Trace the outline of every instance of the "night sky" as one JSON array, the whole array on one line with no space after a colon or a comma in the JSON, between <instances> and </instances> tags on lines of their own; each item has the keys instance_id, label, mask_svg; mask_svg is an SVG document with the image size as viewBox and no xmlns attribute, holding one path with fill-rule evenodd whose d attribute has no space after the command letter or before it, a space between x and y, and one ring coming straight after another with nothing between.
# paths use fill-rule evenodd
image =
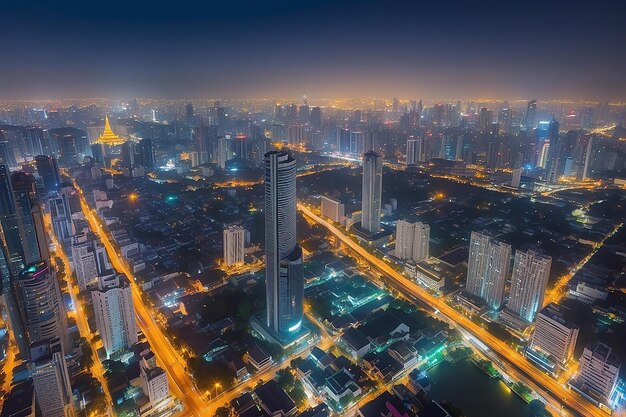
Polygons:
<instances>
[{"instance_id":1,"label":"night sky","mask_svg":"<svg viewBox=\"0 0 626 417\"><path fill-rule=\"evenodd\" d=\"M490 1L389 0L385 1L194 1L31 1L9 0L0 5L0 98L87 97L129 97L134 95L156 97L297 97L305 93L312 98L383 97L446 99L467 98L512 98L626 100L626 1Z\"/></svg>"}]
</instances>

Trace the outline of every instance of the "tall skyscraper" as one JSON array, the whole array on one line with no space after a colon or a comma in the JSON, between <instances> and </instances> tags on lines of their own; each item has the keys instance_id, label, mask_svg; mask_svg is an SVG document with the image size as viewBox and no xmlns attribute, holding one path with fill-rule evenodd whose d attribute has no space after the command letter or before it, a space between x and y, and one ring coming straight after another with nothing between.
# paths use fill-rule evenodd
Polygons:
<instances>
[{"instance_id":1,"label":"tall skyscraper","mask_svg":"<svg viewBox=\"0 0 626 417\"><path fill-rule=\"evenodd\" d=\"M70 382L67 366L62 352L55 351L47 356L36 361L30 365L38 408L42 411L42 415L46 417L74 417L72 392Z\"/></svg>"},{"instance_id":2,"label":"tall skyscraper","mask_svg":"<svg viewBox=\"0 0 626 417\"><path fill-rule=\"evenodd\" d=\"M154 169L155 165L155 157L153 143L151 139L147 138L142 138L139 142L136 148L137 163L142 166L149 170Z\"/></svg>"},{"instance_id":3,"label":"tall skyscraper","mask_svg":"<svg viewBox=\"0 0 626 417\"><path fill-rule=\"evenodd\" d=\"M520 250L516 251L511 282L511 288L507 308L522 318L529 322L534 321L536 314L542 306L550 272L551 262L551 257L543 255L539 252L531 250L525 252Z\"/></svg>"},{"instance_id":4,"label":"tall skyscraper","mask_svg":"<svg viewBox=\"0 0 626 417\"><path fill-rule=\"evenodd\" d=\"M0 165L0 222L8 255L7 261L9 265L10 270L14 277L24 268L24 257L21 239L17 221L17 217L10 171L6 165ZM8 281L8 277L3 277L3 281ZM10 286L4 289L5 293Z\"/></svg>"},{"instance_id":5,"label":"tall skyscraper","mask_svg":"<svg viewBox=\"0 0 626 417\"><path fill-rule=\"evenodd\" d=\"M421 161L422 148L421 150L422 140L420 139L408 139L406 145L406 165L414 165Z\"/></svg>"},{"instance_id":6,"label":"tall skyscraper","mask_svg":"<svg viewBox=\"0 0 626 417\"><path fill-rule=\"evenodd\" d=\"M21 238L24 257L24 264L49 259L49 251L43 221L43 210L37 199L35 182L32 176L23 172L14 172L11 176L12 185L16 210L17 223L19 232Z\"/></svg>"},{"instance_id":7,"label":"tall skyscraper","mask_svg":"<svg viewBox=\"0 0 626 417\"><path fill-rule=\"evenodd\" d=\"M399 220L396 225L396 237L395 256L403 260L410 260L416 262L423 261L429 257L429 248L430 226L420 222L412 223L405 220Z\"/></svg>"},{"instance_id":8,"label":"tall skyscraper","mask_svg":"<svg viewBox=\"0 0 626 417\"><path fill-rule=\"evenodd\" d=\"M138 341L134 306L130 284L125 276L111 271L107 274L98 277L98 289L91 292L96 320L96 324L108 357L117 352L122 351Z\"/></svg>"},{"instance_id":9,"label":"tall skyscraper","mask_svg":"<svg viewBox=\"0 0 626 417\"><path fill-rule=\"evenodd\" d=\"M60 291L56 274L44 259L27 265L15 282L15 290L21 318L27 341L31 345L46 342L53 347L57 346L65 353L69 353L71 348L68 331L66 311Z\"/></svg>"},{"instance_id":10,"label":"tall skyscraper","mask_svg":"<svg viewBox=\"0 0 626 417\"><path fill-rule=\"evenodd\" d=\"M549 184L553 184L557 182L562 170L560 166L561 164L561 138L559 134L559 123L554 119L549 123L548 134L548 138L549 144L546 169L547 170L546 177L546 182Z\"/></svg>"},{"instance_id":11,"label":"tall skyscraper","mask_svg":"<svg viewBox=\"0 0 626 417\"><path fill-rule=\"evenodd\" d=\"M364 231L374 234L380 231L381 202L382 198L382 172L383 162L382 157L372 151L367 151L363 157L362 197L362 217L361 226Z\"/></svg>"},{"instance_id":12,"label":"tall skyscraper","mask_svg":"<svg viewBox=\"0 0 626 417\"><path fill-rule=\"evenodd\" d=\"M542 309L537 316L535 328L531 343L531 348L551 356L554 361L559 365L563 365L570 360L573 354L579 332L579 328L574 324L567 321L564 317L562 307L555 304L550 304Z\"/></svg>"},{"instance_id":13,"label":"tall skyscraper","mask_svg":"<svg viewBox=\"0 0 626 417\"><path fill-rule=\"evenodd\" d=\"M303 299L304 285L302 265L302 251L297 242L296 227L296 162L287 152L272 151L265 154L265 240L266 262L267 326L277 332L283 334L297 331L301 327L303 314Z\"/></svg>"},{"instance_id":14,"label":"tall skyscraper","mask_svg":"<svg viewBox=\"0 0 626 417\"><path fill-rule=\"evenodd\" d=\"M224 263L228 266L243 263L244 259L245 236L246 232L243 226L235 225L231 225L223 229L223 249Z\"/></svg>"},{"instance_id":15,"label":"tall skyscraper","mask_svg":"<svg viewBox=\"0 0 626 417\"><path fill-rule=\"evenodd\" d=\"M35 158L37 171L43 182L44 188L46 192L58 191L61 182L58 164L55 158L45 155L37 155Z\"/></svg>"},{"instance_id":16,"label":"tall skyscraper","mask_svg":"<svg viewBox=\"0 0 626 417\"><path fill-rule=\"evenodd\" d=\"M525 116L524 127L525 127L527 131L531 131L535 126L536 114L537 100L533 99L528 102L527 108Z\"/></svg>"},{"instance_id":17,"label":"tall skyscraper","mask_svg":"<svg viewBox=\"0 0 626 417\"><path fill-rule=\"evenodd\" d=\"M486 234L478 232L472 232L471 236L466 287L466 291L481 298L493 309L497 309L501 306L503 298L505 285L510 268L511 246L493 238Z\"/></svg>"}]
</instances>

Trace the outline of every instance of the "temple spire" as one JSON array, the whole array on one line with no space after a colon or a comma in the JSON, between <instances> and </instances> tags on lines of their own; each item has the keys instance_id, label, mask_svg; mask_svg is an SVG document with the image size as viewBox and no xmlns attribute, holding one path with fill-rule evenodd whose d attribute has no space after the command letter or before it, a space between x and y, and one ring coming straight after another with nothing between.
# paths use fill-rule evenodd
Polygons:
<instances>
[{"instance_id":1,"label":"temple spire","mask_svg":"<svg viewBox=\"0 0 626 417\"><path fill-rule=\"evenodd\" d=\"M108 115L105 114L105 124L103 132L98 139L96 143L101 143L107 145L114 146L124 144L125 140L117 135L113 132L109 122Z\"/></svg>"}]
</instances>

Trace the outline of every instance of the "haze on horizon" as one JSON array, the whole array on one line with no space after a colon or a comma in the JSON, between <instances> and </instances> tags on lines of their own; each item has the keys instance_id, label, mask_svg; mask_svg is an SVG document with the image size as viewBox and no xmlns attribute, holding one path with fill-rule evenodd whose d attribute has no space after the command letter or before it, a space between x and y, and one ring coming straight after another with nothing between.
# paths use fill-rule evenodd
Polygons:
<instances>
[{"instance_id":1,"label":"haze on horizon","mask_svg":"<svg viewBox=\"0 0 626 417\"><path fill-rule=\"evenodd\" d=\"M108 2L95 6L76 0L53 2L22 1L4 5L0 39L5 63L0 66L0 98L43 98L141 96L173 98L228 97L298 97L305 93L315 98L423 97L434 99L457 97L571 99L626 101L626 27L623 23L626 2L600 0L591 5L584 1L442 1L425 3L407 0L393 2L305 0L297 2L281 0L216 2L181 1L174 4L164 1Z\"/></svg>"}]
</instances>

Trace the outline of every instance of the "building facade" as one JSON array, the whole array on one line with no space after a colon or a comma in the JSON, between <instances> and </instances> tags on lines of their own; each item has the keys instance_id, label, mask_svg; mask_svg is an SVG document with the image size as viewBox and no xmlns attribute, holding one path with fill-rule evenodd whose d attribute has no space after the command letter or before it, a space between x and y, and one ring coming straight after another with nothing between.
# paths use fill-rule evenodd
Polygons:
<instances>
[{"instance_id":1,"label":"building facade","mask_svg":"<svg viewBox=\"0 0 626 417\"><path fill-rule=\"evenodd\" d=\"M525 252L518 250L515 254L511 283L511 288L507 308L528 322L534 321L537 313L542 306L551 268L551 257L544 255L537 251L530 250Z\"/></svg>"},{"instance_id":2,"label":"building facade","mask_svg":"<svg viewBox=\"0 0 626 417\"><path fill-rule=\"evenodd\" d=\"M363 230L369 233L374 234L379 232L381 228L380 224L382 193L382 172L383 162L382 157L372 151L367 151L363 157L362 197L362 208L361 225Z\"/></svg>"},{"instance_id":3,"label":"building facade","mask_svg":"<svg viewBox=\"0 0 626 417\"><path fill-rule=\"evenodd\" d=\"M415 262L419 262L428 258L429 254L430 227L424 223L418 222L412 223L405 220L399 220L396 225L396 237L395 256L402 260L410 260Z\"/></svg>"},{"instance_id":4,"label":"building facade","mask_svg":"<svg viewBox=\"0 0 626 417\"><path fill-rule=\"evenodd\" d=\"M223 231L223 256L225 265L230 266L243 263L245 255L244 251L245 245L245 237L246 231L242 226L234 225L226 227Z\"/></svg>"},{"instance_id":5,"label":"building facade","mask_svg":"<svg viewBox=\"0 0 626 417\"><path fill-rule=\"evenodd\" d=\"M505 284L508 276L510 267L511 250L511 246L495 239L484 233L476 232L472 232L471 234L467 276L466 291L481 298L493 309L498 309L501 305L503 300Z\"/></svg>"},{"instance_id":6,"label":"building facade","mask_svg":"<svg viewBox=\"0 0 626 417\"><path fill-rule=\"evenodd\" d=\"M286 152L271 151L265 154L265 241L266 265L267 327L279 333L290 333L299 330L302 324L304 283L302 264L302 250L297 242L296 229L296 161Z\"/></svg>"}]
</instances>

